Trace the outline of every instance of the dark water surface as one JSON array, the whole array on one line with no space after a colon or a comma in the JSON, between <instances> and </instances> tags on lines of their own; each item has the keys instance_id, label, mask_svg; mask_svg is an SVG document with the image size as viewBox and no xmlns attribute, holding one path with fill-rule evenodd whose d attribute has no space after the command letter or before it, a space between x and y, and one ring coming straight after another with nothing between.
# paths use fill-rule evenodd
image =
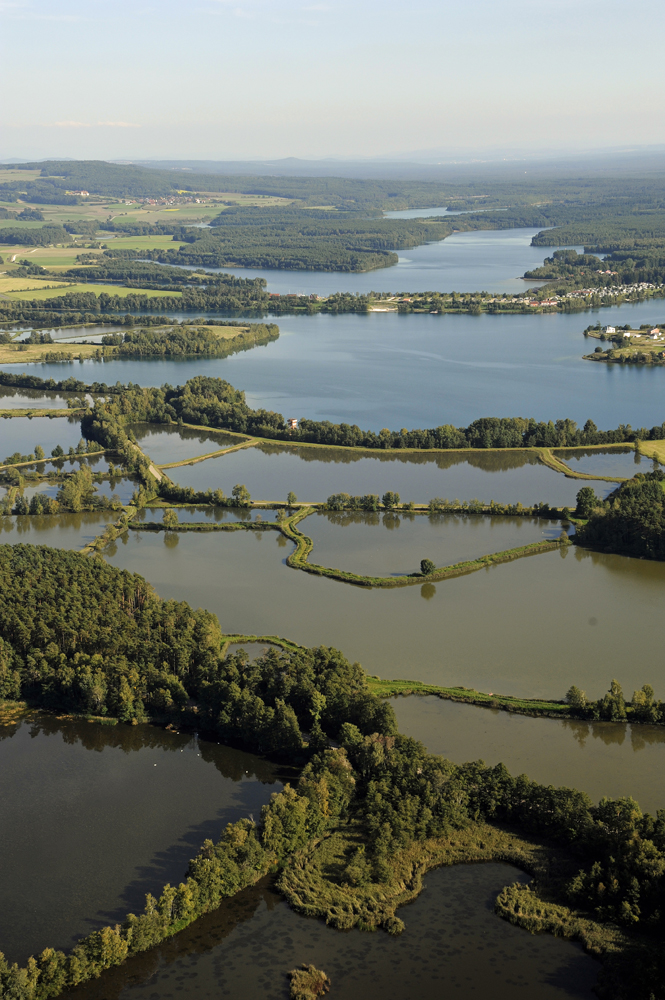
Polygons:
<instances>
[{"instance_id":1,"label":"dark water surface","mask_svg":"<svg viewBox=\"0 0 665 1000\"><path fill-rule=\"evenodd\" d=\"M207 837L218 838L226 823L252 814L258 819L262 805L279 786L275 768L255 756L209 742L147 726L111 726L38 716L14 726L0 727L0 785L3 807L0 813L0 948L10 960L22 960L48 946L69 947L82 935L103 924L124 919L125 913L142 909L147 891L158 895L166 882L176 884L184 878L189 860Z\"/></svg>"},{"instance_id":2,"label":"dark water surface","mask_svg":"<svg viewBox=\"0 0 665 1000\"><path fill-rule=\"evenodd\" d=\"M289 492L294 491L301 502L323 502L331 494L345 492L351 495L376 494L381 497L387 490L399 493L402 502L426 503L433 497L464 500L479 499L484 502L521 503L525 506L544 501L554 506L575 506L575 497L581 486L591 484L602 497L616 486L600 481L587 483L553 471L539 461L533 453L518 450L477 452L471 455L463 452L402 453L398 451L359 452L348 449L322 449L261 443L217 458L167 471L170 478L182 485L201 490L222 488L228 496L236 483L245 484L255 500L285 501ZM653 467L650 460L643 460L643 472Z\"/></svg>"},{"instance_id":3,"label":"dark water surface","mask_svg":"<svg viewBox=\"0 0 665 1000\"><path fill-rule=\"evenodd\" d=\"M586 791L596 803L604 796L614 797L631 796L638 801L643 810L654 814L665 807L665 727L657 726L524 717L503 711L460 704L433 697L411 697L393 698L400 732L422 741L431 753L440 754L458 763L481 758L489 765L503 763L513 775L525 773L533 780L546 785L564 786Z\"/></svg>"},{"instance_id":4,"label":"dark water surface","mask_svg":"<svg viewBox=\"0 0 665 1000\"><path fill-rule=\"evenodd\" d=\"M438 869L425 876L425 889L413 903L399 911L407 927L398 938L384 933L338 932L320 921L299 916L275 893L267 879L231 900L158 949L137 958L70 995L86 1000L164 1000L182 991L184 997L209 1000L230 996L234 1000L285 1000L289 995L287 971L305 962L325 970L332 980L331 997L347 1000L433 1000L451 996L464 1000L481 995L499 1000L558 1000L591 997L599 966L576 945L547 935L532 936L495 916L494 899L504 886L528 878L512 866L494 863Z\"/></svg>"},{"instance_id":5,"label":"dark water surface","mask_svg":"<svg viewBox=\"0 0 665 1000\"><path fill-rule=\"evenodd\" d=\"M587 690L588 697L599 698L615 676L629 693L648 681L663 698L665 683L661 636L662 600L665 583L665 564L591 552L575 547L528 557L442 582L388 590L360 588L285 567L284 560L293 547L283 536L270 532L171 535L167 545L167 536L130 531L105 551L110 564L142 573L162 596L182 600L217 613L223 630L242 634L279 635L309 646L332 645L370 672L386 678L404 678L524 696L561 698L573 683ZM382 533L386 546L402 530ZM416 566L425 555L420 546L412 552ZM367 526L368 537L377 529ZM469 526L470 547L474 528Z\"/></svg>"},{"instance_id":6,"label":"dark water surface","mask_svg":"<svg viewBox=\"0 0 665 1000\"><path fill-rule=\"evenodd\" d=\"M589 348L581 334L588 322L640 324L662 320L665 306L660 299L643 303L576 314L482 316L398 314L287 316L276 318L281 330L279 340L225 358L153 360L122 359L76 364L76 376L84 381L133 382L143 385L181 384L197 374L224 378L247 393L248 403L293 417L344 421L375 430L438 426L447 423L464 427L480 416L524 416L547 420L568 417L582 425L589 417L601 428L615 428L620 422L649 427L664 421L663 389L665 374L658 367L599 365L581 359ZM24 370L42 377L62 378L62 365L1 366L18 373Z\"/></svg>"}]
</instances>

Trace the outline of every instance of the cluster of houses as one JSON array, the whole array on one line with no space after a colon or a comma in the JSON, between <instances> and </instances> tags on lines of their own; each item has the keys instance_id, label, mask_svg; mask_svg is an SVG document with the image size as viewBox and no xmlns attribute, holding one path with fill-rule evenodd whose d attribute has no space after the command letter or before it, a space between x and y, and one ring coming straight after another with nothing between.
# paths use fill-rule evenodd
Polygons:
<instances>
[{"instance_id":1,"label":"cluster of houses","mask_svg":"<svg viewBox=\"0 0 665 1000\"><path fill-rule=\"evenodd\" d=\"M640 338L648 338L654 340L664 339L665 335L658 326L646 331L623 331L623 338L630 338L636 337ZM607 335L611 335L616 333L616 328L613 326L606 326L602 328L602 332Z\"/></svg>"}]
</instances>

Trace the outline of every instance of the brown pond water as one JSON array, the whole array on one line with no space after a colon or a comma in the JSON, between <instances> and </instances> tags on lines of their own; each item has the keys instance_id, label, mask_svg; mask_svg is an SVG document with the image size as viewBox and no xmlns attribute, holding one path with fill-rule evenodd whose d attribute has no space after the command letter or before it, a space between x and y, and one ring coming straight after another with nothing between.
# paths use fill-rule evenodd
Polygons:
<instances>
[{"instance_id":1,"label":"brown pond water","mask_svg":"<svg viewBox=\"0 0 665 1000\"><path fill-rule=\"evenodd\" d=\"M574 507L576 494L585 483L556 472L539 462L534 454L527 451L492 452L467 454L463 452L406 454L379 451L370 454L343 449L321 449L301 447L283 447L262 443L224 456L168 471L170 478L182 485L201 490L221 488L229 495L235 483L245 484L255 500L285 500L289 491L295 492L301 502L321 502L331 494L345 492L354 495L373 493L380 496L388 490L398 492L403 502L426 502L435 497L463 500L479 499L484 502L521 503L526 506L545 501L554 506ZM616 485L600 481L591 483L602 497Z\"/></svg>"},{"instance_id":2,"label":"brown pond water","mask_svg":"<svg viewBox=\"0 0 665 1000\"><path fill-rule=\"evenodd\" d=\"M159 894L165 883L182 881L189 861L207 837L218 838L226 823L252 814L258 819L261 807L279 787L276 768L256 756L213 743L147 726L110 726L37 715L17 725L0 727L0 789L3 805L0 815L0 948L10 960L23 960L47 946L70 947L76 939L101 925L123 919L127 912L143 909L146 892Z\"/></svg>"},{"instance_id":3,"label":"brown pond water","mask_svg":"<svg viewBox=\"0 0 665 1000\"><path fill-rule=\"evenodd\" d=\"M361 575L386 576L407 574L420 571L420 558L429 558L439 567L559 536L561 532L561 522L535 518L407 514L350 512L317 512L299 523L300 530L314 541L314 549L310 557L310 562L341 569Z\"/></svg>"},{"instance_id":4,"label":"brown pond water","mask_svg":"<svg viewBox=\"0 0 665 1000\"><path fill-rule=\"evenodd\" d=\"M287 1000L289 994L287 972L302 963L312 963L332 977L330 1000L438 1000L450 996L464 999L482 996L500 1000L558 1000L591 997L599 966L576 945L550 936L532 936L498 918L492 910L497 893L507 884L528 880L519 870L502 863L439 869L425 876L425 889L413 903L399 911L407 927L397 938L380 931L373 933L335 931L320 921L299 916L275 893L267 879L230 900L161 947L106 973L99 979L68 994L80 1000L172 1000L181 992L182 999L213 1000L226 996L238 1000Z\"/></svg>"},{"instance_id":5,"label":"brown pond water","mask_svg":"<svg viewBox=\"0 0 665 1000\"><path fill-rule=\"evenodd\" d=\"M404 678L530 697L562 697L573 682L586 690L589 697L599 698L615 676L629 694L648 681L660 697L665 697L665 667L662 654L661 627L665 564L594 553L575 547L521 559L435 584L418 585L390 590L361 588L287 568L283 561L292 547L283 536L270 532L165 535L131 531L106 550L109 563L144 574L162 596L183 600L216 613L224 630L241 634L280 635L306 645L331 644L371 673L387 678ZM346 534L340 530L339 563L347 551ZM424 556L420 550L413 553L414 562ZM388 540L400 532L384 532Z\"/></svg>"},{"instance_id":6,"label":"brown pond water","mask_svg":"<svg viewBox=\"0 0 665 1000\"><path fill-rule=\"evenodd\" d=\"M501 711L460 704L433 697L411 697L392 699L401 732L421 740L432 753L440 754L458 763L480 758L492 766L502 761L513 775L524 773L541 784L571 787L586 791L596 803L604 796L613 797L633 796L644 810L653 814L665 806L665 727L525 717Z\"/></svg>"}]
</instances>

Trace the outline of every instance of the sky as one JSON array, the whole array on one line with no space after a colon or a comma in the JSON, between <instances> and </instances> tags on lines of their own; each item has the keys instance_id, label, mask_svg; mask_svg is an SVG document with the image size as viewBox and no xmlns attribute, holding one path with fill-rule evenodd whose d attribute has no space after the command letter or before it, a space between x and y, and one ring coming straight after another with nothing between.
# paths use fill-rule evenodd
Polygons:
<instances>
[{"instance_id":1,"label":"sky","mask_svg":"<svg viewBox=\"0 0 665 1000\"><path fill-rule=\"evenodd\" d=\"M575 150L665 142L664 77L660 47L664 18L663 5L652 0L452 0L97 0L0 0L0 55L4 93L0 106L0 158L217 159L403 157L411 151L437 149L442 158L468 150Z\"/></svg>"}]
</instances>

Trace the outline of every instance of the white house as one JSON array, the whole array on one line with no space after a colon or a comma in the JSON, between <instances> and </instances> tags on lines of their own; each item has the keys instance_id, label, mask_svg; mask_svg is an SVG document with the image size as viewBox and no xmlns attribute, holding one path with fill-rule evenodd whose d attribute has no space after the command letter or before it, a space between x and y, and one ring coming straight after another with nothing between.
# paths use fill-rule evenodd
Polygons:
<instances>
[{"instance_id":1,"label":"white house","mask_svg":"<svg viewBox=\"0 0 665 1000\"><path fill-rule=\"evenodd\" d=\"M616 330L614 326L605 326L602 331L606 334L613 334L617 331Z\"/></svg>"}]
</instances>

